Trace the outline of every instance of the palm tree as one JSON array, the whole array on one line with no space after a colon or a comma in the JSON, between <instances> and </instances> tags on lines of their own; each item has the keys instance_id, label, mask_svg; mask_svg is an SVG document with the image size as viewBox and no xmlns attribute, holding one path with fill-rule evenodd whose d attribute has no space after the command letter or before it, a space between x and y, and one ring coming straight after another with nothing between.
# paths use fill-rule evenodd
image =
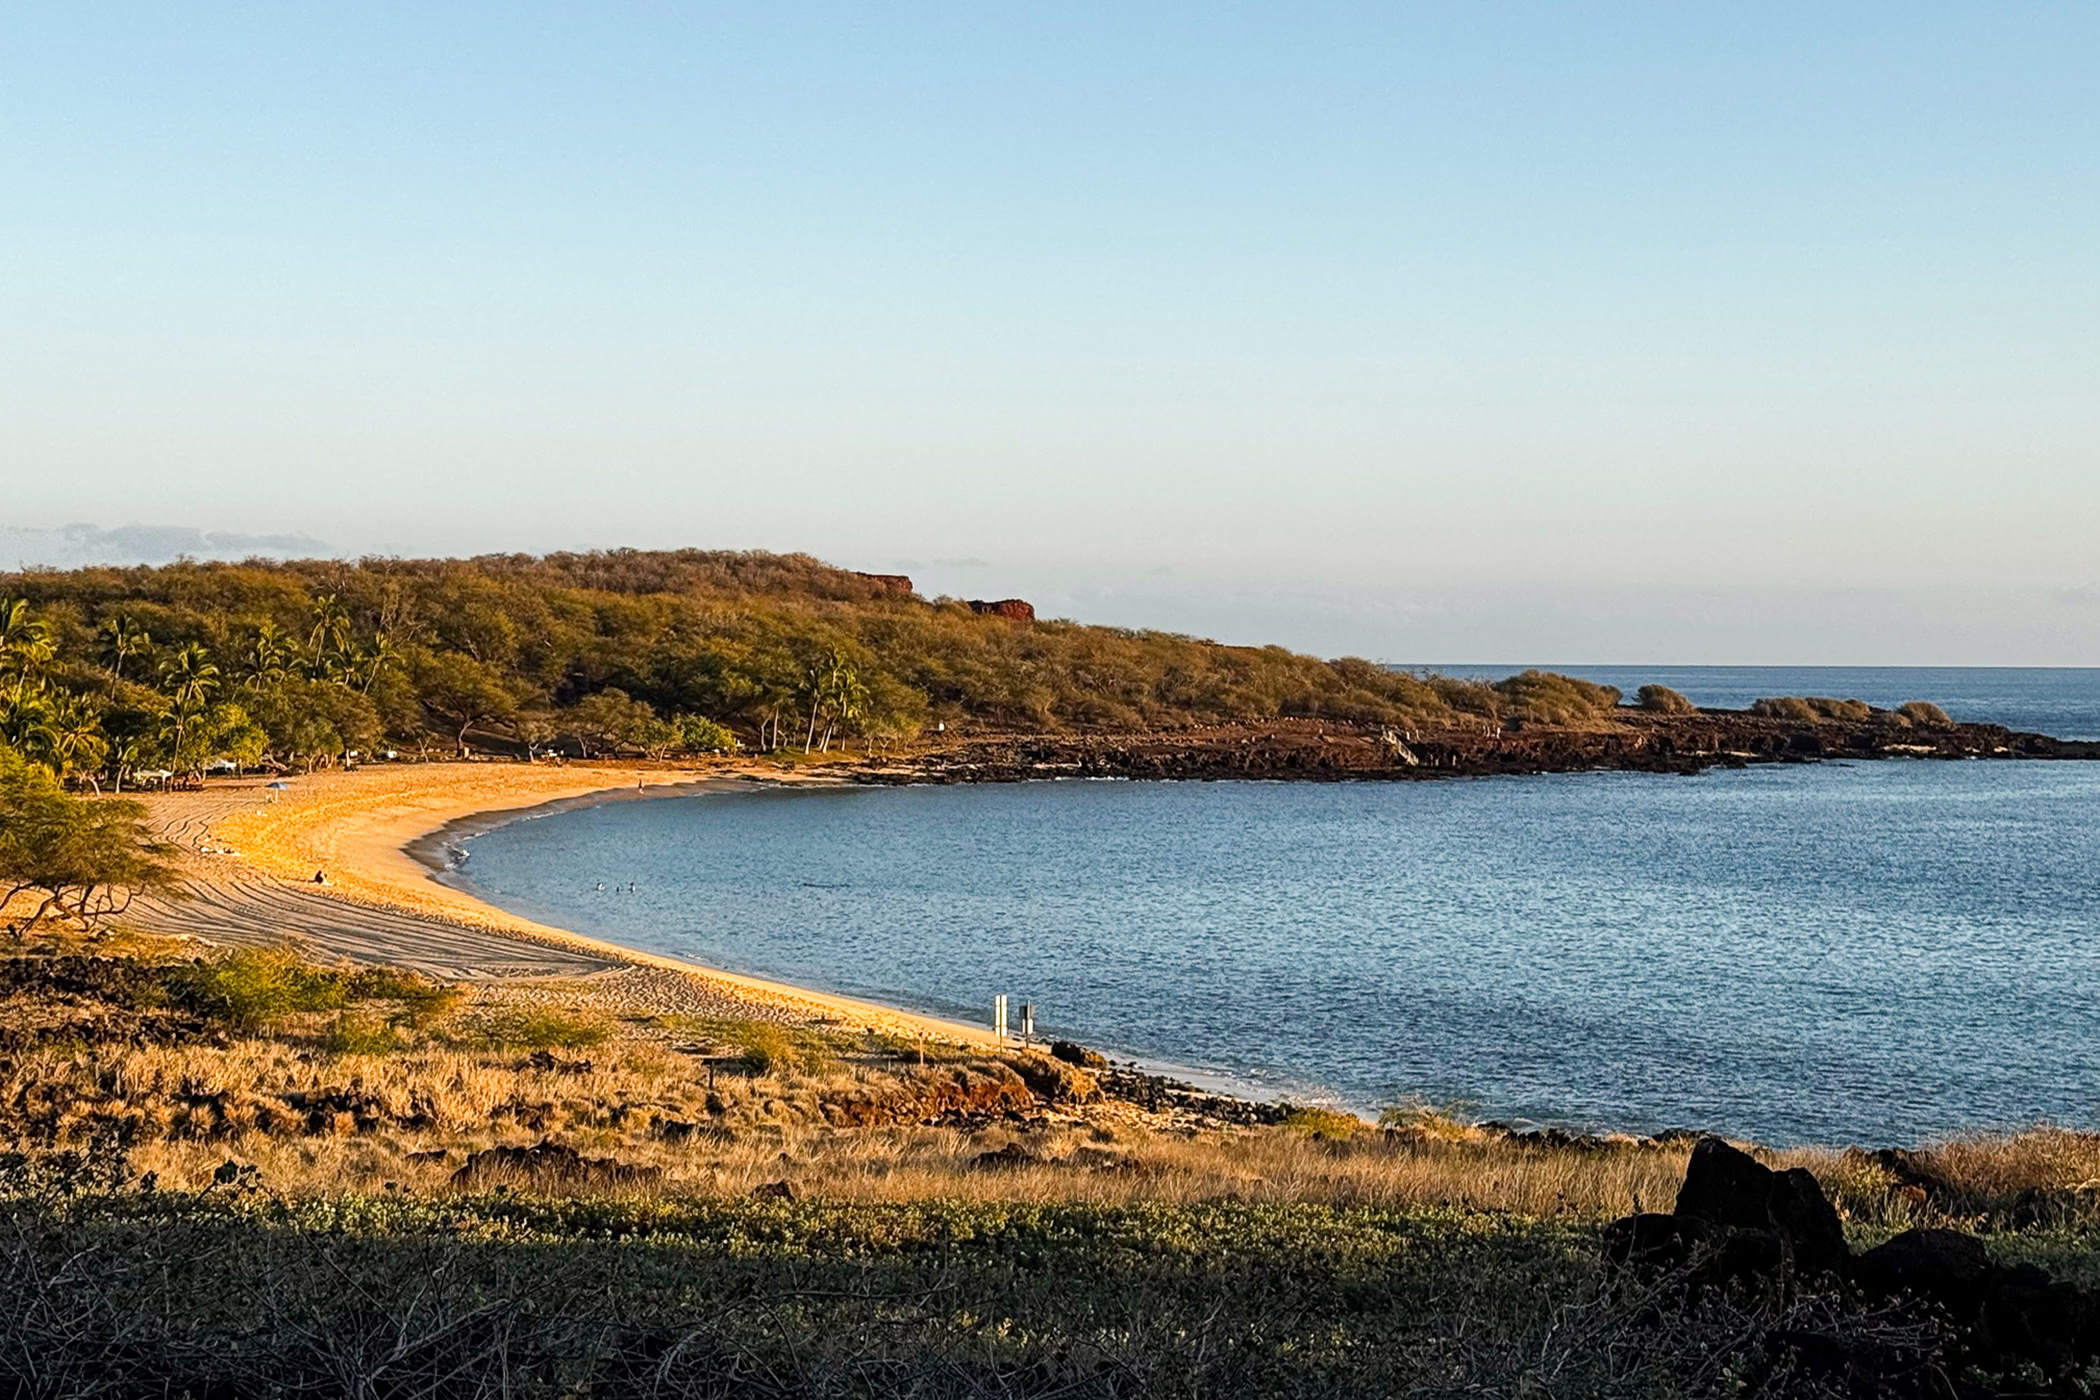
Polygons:
<instances>
[{"instance_id":1,"label":"palm tree","mask_svg":"<svg viewBox=\"0 0 2100 1400\"><path fill-rule=\"evenodd\" d=\"M32 616L26 599L0 600L0 672L11 672L13 679L11 702L18 707L31 681L40 678L43 669L55 654L55 645L48 624Z\"/></svg>"},{"instance_id":2,"label":"palm tree","mask_svg":"<svg viewBox=\"0 0 2100 1400\"><path fill-rule=\"evenodd\" d=\"M828 678L830 691L825 730L820 749L827 753L836 728L855 725L865 713L869 698L869 692L851 661L839 657Z\"/></svg>"},{"instance_id":3,"label":"palm tree","mask_svg":"<svg viewBox=\"0 0 2100 1400\"><path fill-rule=\"evenodd\" d=\"M28 754L35 755L48 747L49 729L52 708L48 697L36 691L0 698L0 742Z\"/></svg>"},{"instance_id":4,"label":"palm tree","mask_svg":"<svg viewBox=\"0 0 2100 1400\"><path fill-rule=\"evenodd\" d=\"M310 675L316 679L333 679L331 659L347 651L350 634L350 619L347 611L333 593L317 598L312 605L313 621L309 637L307 662Z\"/></svg>"},{"instance_id":5,"label":"palm tree","mask_svg":"<svg viewBox=\"0 0 2100 1400\"><path fill-rule=\"evenodd\" d=\"M808 664L803 674L802 693L811 706L805 740L805 754L816 746L817 726L821 717L825 723L823 747L826 752L832 735L840 721L858 717L866 702L867 692L853 663L839 646L831 646L824 655Z\"/></svg>"},{"instance_id":6,"label":"palm tree","mask_svg":"<svg viewBox=\"0 0 2100 1400\"><path fill-rule=\"evenodd\" d=\"M135 626L132 619L121 613L112 615L103 625L104 646L109 657L111 677L109 692L114 697L117 686L123 679L123 669L127 658L136 655L142 656L149 653L152 640L150 634Z\"/></svg>"},{"instance_id":7,"label":"palm tree","mask_svg":"<svg viewBox=\"0 0 2100 1400\"><path fill-rule=\"evenodd\" d=\"M203 707L218 684L219 669L211 660L209 651L201 643L191 642L179 648L162 661L159 670L162 689L179 708L194 711Z\"/></svg>"},{"instance_id":8,"label":"palm tree","mask_svg":"<svg viewBox=\"0 0 2100 1400\"><path fill-rule=\"evenodd\" d=\"M354 655L351 670L353 678L361 676L356 688L362 693L368 693L383 671L400 660L400 653L393 644L389 633L383 630L378 632L369 648L360 648Z\"/></svg>"},{"instance_id":9,"label":"palm tree","mask_svg":"<svg viewBox=\"0 0 2100 1400\"><path fill-rule=\"evenodd\" d=\"M169 720L175 751L180 752L189 722L204 708L218 683L219 669L210 659L209 652L199 643L189 642L162 660L160 667L161 689L172 700L174 708Z\"/></svg>"},{"instance_id":10,"label":"palm tree","mask_svg":"<svg viewBox=\"0 0 2100 1400\"><path fill-rule=\"evenodd\" d=\"M283 677L296 656L296 650L291 640L274 621L266 620L260 624L256 636L243 659L246 673L241 683L243 688L252 691L264 689Z\"/></svg>"},{"instance_id":11,"label":"palm tree","mask_svg":"<svg viewBox=\"0 0 2100 1400\"><path fill-rule=\"evenodd\" d=\"M111 748L108 757L114 792L121 793L123 780L143 762L147 754L146 745L141 738L134 736L118 740Z\"/></svg>"},{"instance_id":12,"label":"palm tree","mask_svg":"<svg viewBox=\"0 0 2100 1400\"><path fill-rule=\"evenodd\" d=\"M62 781L79 773L100 792L93 773L107 755L108 744L101 731L99 715L86 697L62 692L50 709L44 728L47 750L52 766Z\"/></svg>"}]
</instances>

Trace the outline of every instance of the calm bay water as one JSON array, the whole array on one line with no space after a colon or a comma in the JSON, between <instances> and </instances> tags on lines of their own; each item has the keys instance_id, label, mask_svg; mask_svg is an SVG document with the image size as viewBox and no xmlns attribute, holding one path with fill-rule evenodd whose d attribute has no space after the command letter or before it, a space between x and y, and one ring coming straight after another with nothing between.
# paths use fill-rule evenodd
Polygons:
<instances>
[{"instance_id":1,"label":"calm bay water","mask_svg":"<svg viewBox=\"0 0 2100 1400\"><path fill-rule=\"evenodd\" d=\"M1330 1097L1362 1109L1405 1100L1464 1103L1481 1115L1587 1127L1720 1129L1776 1143L1904 1143L1956 1131L2053 1121L2100 1127L2100 763L1889 762L1760 768L1687 777L1608 773L1386 785L1072 783L718 794L569 809L471 838L470 885L506 907L633 945L940 1014L982 1020L996 992L1037 1003L1043 1030L1281 1094Z\"/></svg>"}]
</instances>

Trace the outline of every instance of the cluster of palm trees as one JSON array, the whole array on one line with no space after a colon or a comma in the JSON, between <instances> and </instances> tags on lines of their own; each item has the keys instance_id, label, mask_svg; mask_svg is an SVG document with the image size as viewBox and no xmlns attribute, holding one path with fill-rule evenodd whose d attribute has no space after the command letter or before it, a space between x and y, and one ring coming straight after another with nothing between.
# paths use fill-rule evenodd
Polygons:
<instances>
[{"instance_id":1,"label":"cluster of palm trees","mask_svg":"<svg viewBox=\"0 0 2100 1400\"><path fill-rule=\"evenodd\" d=\"M798 698L808 703L809 715L804 740L804 752L809 753L813 747L826 753L838 729L856 725L865 715L869 702L869 691L852 660L840 648L832 646L809 662L804 669Z\"/></svg>"},{"instance_id":2,"label":"cluster of palm trees","mask_svg":"<svg viewBox=\"0 0 2100 1400\"><path fill-rule=\"evenodd\" d=\"M99 769L107 750L96 707L85 697L53 686L48 675L57 653L56 637L47 622L32 615L26 600L0 600L0 697L0 741L47 764L63 777Z\"/></svg>"},{"instance_id":3,"label":"cluster of palm trees","mask_svg":"<svg viewBox=\"0 0 2100 1400\"><path fill-rule=\"evenodd\" d=\"M271 737L250 712L269 708L270 697L287 685L326 683L364 694L401 656L384 632L368 640L355 636L348 613L332 594L314 602L311 627L303 638L287 633L275 622L263 622L238 656L238 681L230 681L211 650L196 640L158 647L151 633L124 612L109 614L96 632L104 677L81 685L80 669L61 666L57 633L24 599L0 599L0 744L44 765L65 781L80 781L99 789L105 778L119 790L136 775L195 773L217 759L242 765L260 760L271 747Z\"/></svg>"},{"instance_id":4,"label":"cluster of palm trees","mask_svg":"<svg viewBox=\"0 0 2100 1400\"><path fill-rule=\"evenodd\" d=\"M389 632L379 629L368 642L355 634L349 612L334 594L326 594L313 601L311 625L303 641L272 620L261 621L242 658L246 674L243 685L257 689L291 678L343 685L366 694L382 674L401 659Z\"/></svg>"}]
</instances>

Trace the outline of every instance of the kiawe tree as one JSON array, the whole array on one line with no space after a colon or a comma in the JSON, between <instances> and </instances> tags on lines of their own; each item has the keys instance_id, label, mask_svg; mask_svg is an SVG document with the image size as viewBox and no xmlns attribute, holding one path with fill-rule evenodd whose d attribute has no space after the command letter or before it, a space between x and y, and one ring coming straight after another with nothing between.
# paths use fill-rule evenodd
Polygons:
<instances>
[{"instance_id":1,"label":"kiawe tree","mask_svg":"<svg viewBox=\"0 0 2100 1400\"><path fill-rule=\"evenodd\" d=\"M598 692L578 702L564 716L568 729L576 737L583 757L587 759L594 756L593 749L601 753L626 746L644 746L651 725L657 722L657 716L649 706L630 697L626 692L615 687Z\"/></svg>"},{"instance_id":2,"label":"kiawe tree","mask_svg":"<svg viewBox=\"0 0 2100 1400\"><path fill-rule=\"evenodd\" d=\"M466 731L480 724L506 719L517 710L517 701L493 669L465 654L442 651L429 656L418 669L417 686L423 705L451 729L458 752L466 753Z\"/></svg>"},{"instance_id":3,"label":"kiawe tree","mask_svg":"<svg viewBox=\"0 0 2100 1400\"><path fill-rule=\"evenodd\" d=\"M133 801L106 798L89 800L69 796L51 770L8 749L0 749L0 911L27 894L37 900L27 915L9 914L10 928L17 936L47 919L57 919L90 931L126 910L137 894L172 889L175 873L163 860L173 849L152 839L143 823L145 808Z\"/></svg>"}]
</instances>

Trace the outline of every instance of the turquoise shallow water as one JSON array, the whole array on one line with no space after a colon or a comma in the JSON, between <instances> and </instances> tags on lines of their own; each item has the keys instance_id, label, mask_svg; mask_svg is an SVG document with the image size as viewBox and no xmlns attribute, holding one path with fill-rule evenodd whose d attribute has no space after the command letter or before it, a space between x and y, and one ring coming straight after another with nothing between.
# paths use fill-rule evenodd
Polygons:
<instances>
[{"instance_id":1,"label":"turquoise shallow water","mask_svg":"<svg viewBox=\"0 0 2100 1400\"><path fill-rule=\"evenodd\" d=\"M1401 1100L1458 1101L1487 1116L1588 1127L1719 1129L1777 1143L1905 1143L1960 1130L2054 1121L2100 1127L2100 764L1896 762L1759 768L1691 777L1604 773L1387 785L1069 783L708 795L584 808L512 823L471 839L464 877L495 903L632 945L951 1016L983 1019L995 992L1036 1002L1044 1030L1292 1095L1327 1095L1363 1109Z\"/></svg>"}]
</instances>

